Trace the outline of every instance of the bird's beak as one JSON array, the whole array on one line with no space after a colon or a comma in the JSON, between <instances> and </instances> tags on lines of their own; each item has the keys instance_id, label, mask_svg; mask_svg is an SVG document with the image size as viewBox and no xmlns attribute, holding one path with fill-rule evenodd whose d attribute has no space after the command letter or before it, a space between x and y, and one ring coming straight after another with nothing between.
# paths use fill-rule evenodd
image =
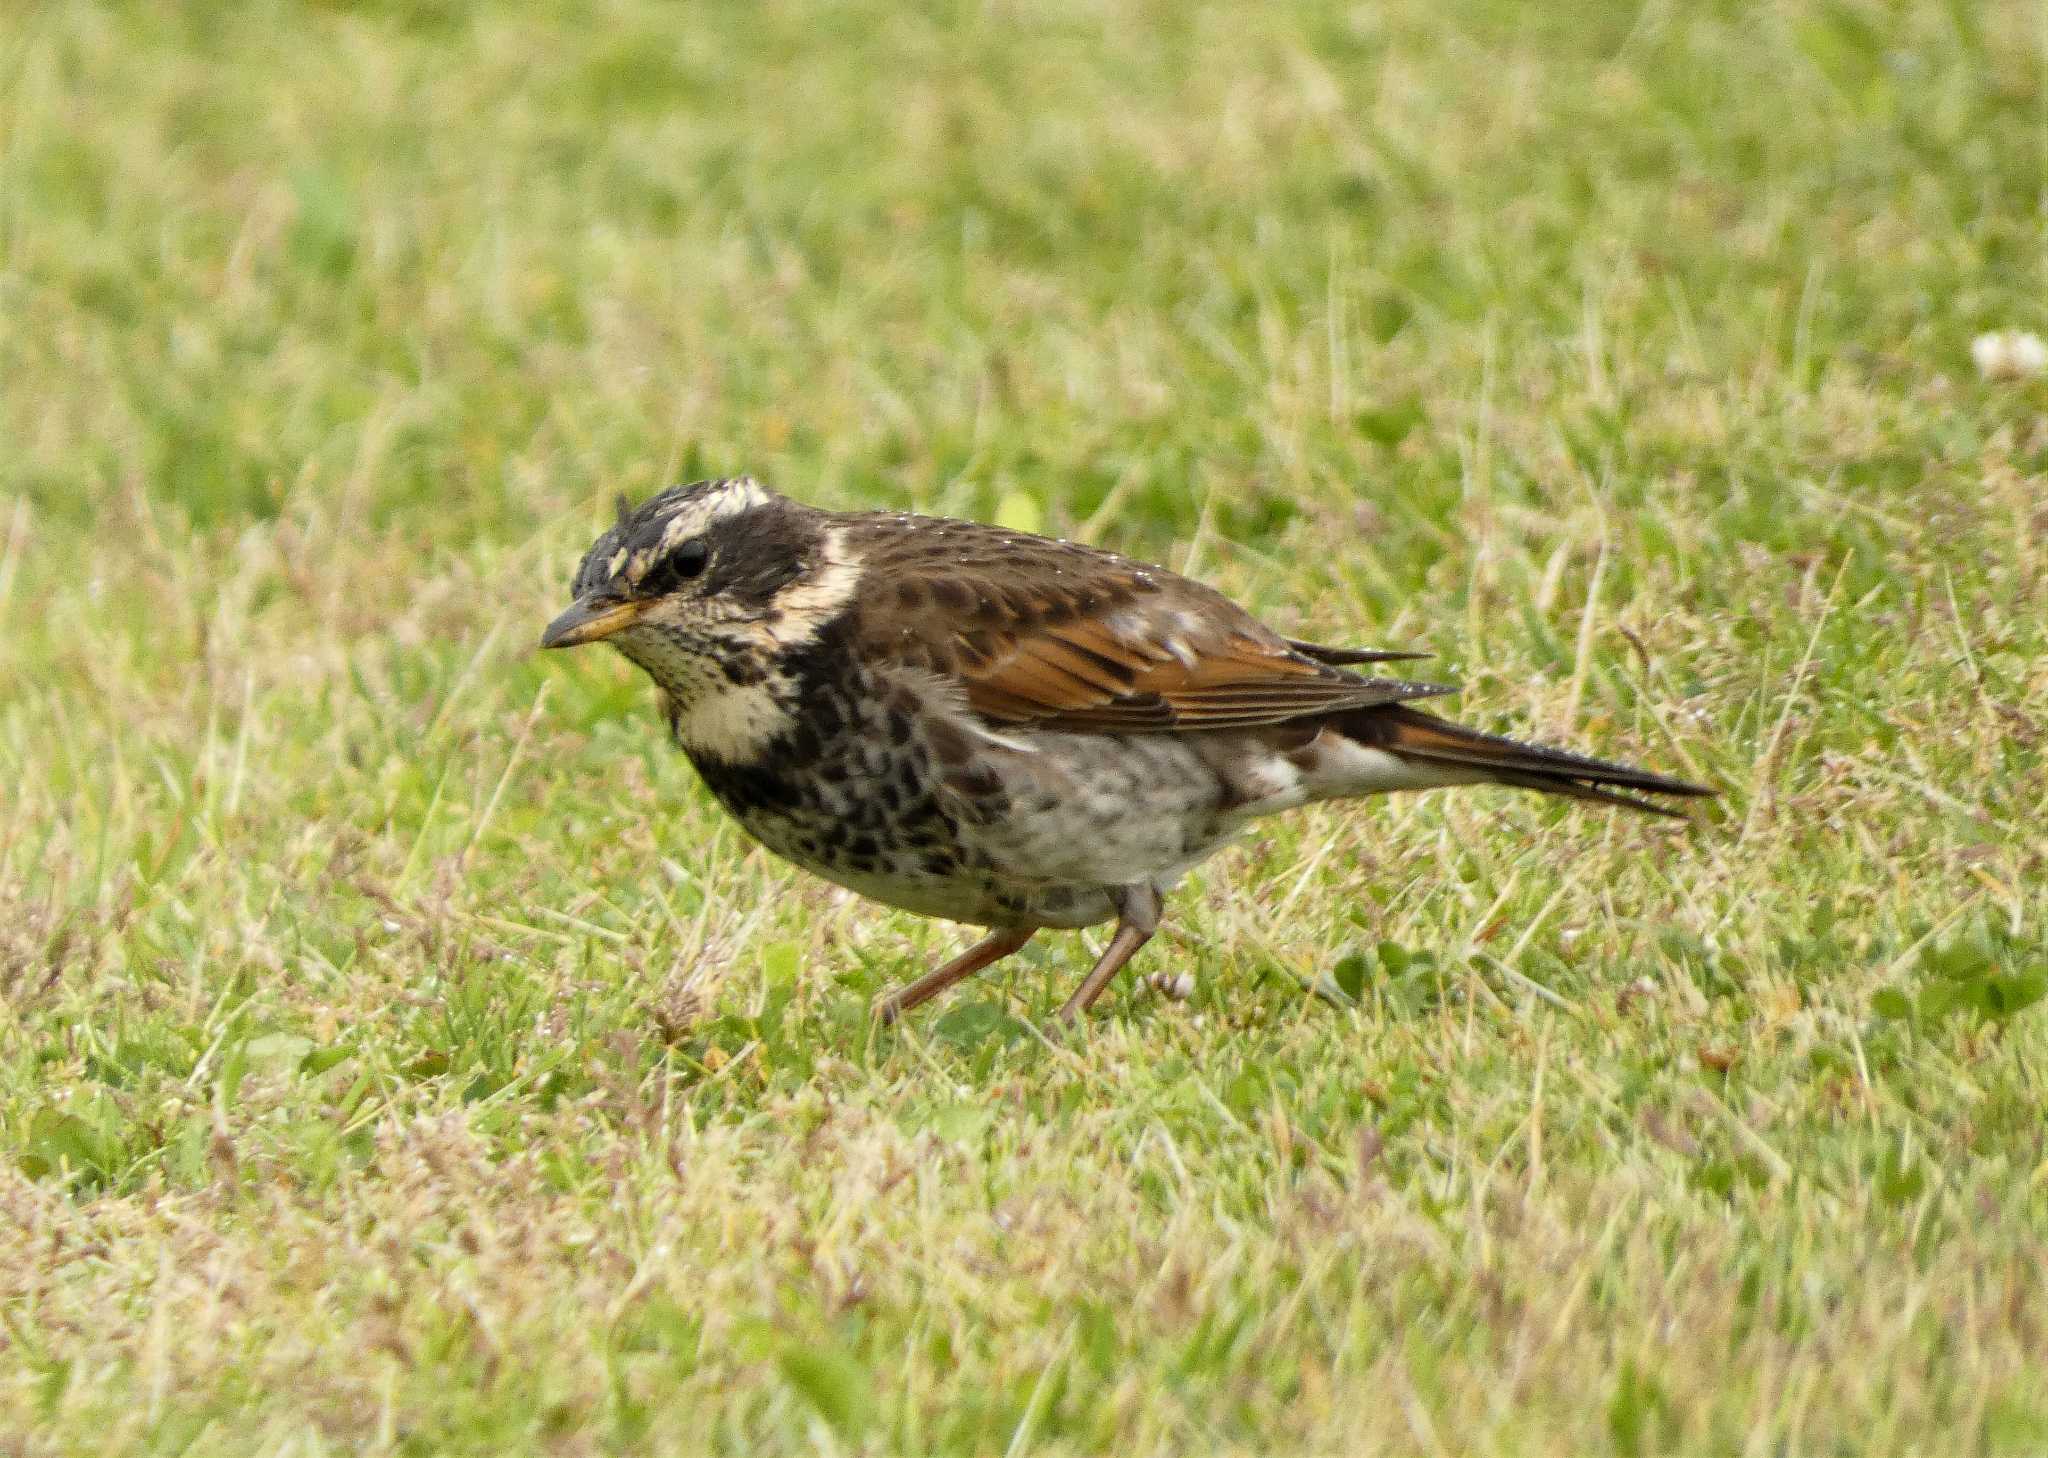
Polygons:
<instances>
[{"instance_id":1,"label":"bird's beak","mask_svg":"<svg viewBox=\"0 0 2048 1458\"><path fill-rule=\"evenodd\" d=\"M546 627L539 643L542 649L564 648L602 640L634 623L642 614L644 607L642 603L599 597L580 598Z\"/></svg>"}]
</instances>

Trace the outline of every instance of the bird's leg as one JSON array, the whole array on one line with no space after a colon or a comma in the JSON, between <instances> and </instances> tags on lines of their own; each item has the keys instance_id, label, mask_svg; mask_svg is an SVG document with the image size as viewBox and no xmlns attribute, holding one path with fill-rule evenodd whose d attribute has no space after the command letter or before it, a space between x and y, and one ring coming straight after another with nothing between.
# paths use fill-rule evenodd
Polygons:
<instances>
[{"instance_id":1,"label":"bird's leg","mask_svg":"<svg viewBox=\"0 0 2048 1458\"><path fill-rule=\"evenodd\" d=\"M875 1014L885 1023L892 1023L904 1012L919 1005L958 982L1018 950L1035 934L1037 928L998 928L957 956L921 978L888 994L876 1005Z\"/></svg>"},{"instance_id":2,"label":"bird's leg","mask_svg":"<svg viewBox=\"0 0 2048 1458\"><path fill-rule=\"evenodd\" d=\"M1113 938L1081 985L1060 1009L1058 1019L1068 1023L1094 1004L1108 984L1130 959L1156 932L1162 913L1162 902L1158 889L1149 883L1139 883L1123 888L1118 903L1119 921Z\"/></svg>"}]
</instances>

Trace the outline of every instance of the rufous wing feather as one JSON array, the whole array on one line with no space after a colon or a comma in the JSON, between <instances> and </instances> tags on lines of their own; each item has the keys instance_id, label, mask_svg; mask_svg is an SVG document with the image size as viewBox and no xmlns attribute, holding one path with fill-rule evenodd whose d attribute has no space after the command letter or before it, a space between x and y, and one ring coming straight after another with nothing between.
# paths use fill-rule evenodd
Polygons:
<instances>
[{"instance_id":1,"label":"rufous wing feather","mask_svg":"<svg viewBox=\"0 0 2048 1458\"><path fill-rule=\"evenodd\" d=\"M1448 693L1442 686L1364 677L1333 662L1377 661L1373 655L1342 650L1304 651L1213 590L1170 573L1087 547L949 521L949 551L943 555L897 551L889 534L877 531L866 569L872 610L863 619L864 647L954 677L973 711L995 724L1030 724L1071 732L1184 732L1269 725L1315 715Z\"/></svg>"}]
</instances>

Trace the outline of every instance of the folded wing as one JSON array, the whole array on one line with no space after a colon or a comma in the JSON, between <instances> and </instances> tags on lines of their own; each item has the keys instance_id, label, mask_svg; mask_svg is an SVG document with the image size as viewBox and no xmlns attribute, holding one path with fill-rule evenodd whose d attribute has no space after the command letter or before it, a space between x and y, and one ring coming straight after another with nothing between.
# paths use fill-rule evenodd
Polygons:
<instances>
[{"instance_id":1,"label":"folded wing","mask_svg":"<svg viewBox=\"0 0 2048 1458\"><path fill-rule=\"evenodd\" d=\"M995 725L1031 724L1069 732L1186 732L1253 727L1443 694L1443 686L1361 676L1340 665L1380 661L1383 655L1362 650L1324 649L1287 640L1211 589L1174 574L1095 549L970 523L945 522L912 538L887 529L864 532L855 518L855 540L863 550L862 607L858 622L863 650L957 679L971 708Z\"/></svg>"}]
</instances>

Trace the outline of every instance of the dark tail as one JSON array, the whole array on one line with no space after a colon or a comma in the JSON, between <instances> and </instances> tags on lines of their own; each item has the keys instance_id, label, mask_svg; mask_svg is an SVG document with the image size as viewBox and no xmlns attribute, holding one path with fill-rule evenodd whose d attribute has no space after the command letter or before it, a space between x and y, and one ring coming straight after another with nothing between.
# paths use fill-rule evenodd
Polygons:
<instances>
[{"instance_id":1,"label":"dark tail","mask_svg":"<svg viewBox=\"0 0 2048 1458\"><path fill-rule=\"evenodd\" d=\"M1297 653L1328 665L1341 667L1377 663L1420 660L1432 657L1430 653L1397 650L1352 649L1327 646L1289 638L1286 645Z\"/></svg>"},{"instance_id":2,"label":"dark tail","mask_svg":"<svg viewBox=\"0 0 2048 1458\"><path fill-rule=\"evenodd\" d=\"M1582 800L1618 805L1655 814L1682 817L1683 812L1615 790L1682 797L1712 797L1716 790L1630 767L1475 731L1427 713L1396 704L1355 710L1331 721L1340 732L1362 745L1387 751L1406 761L1471 772L1474 778Z\"/></svg>"}]
</instances>

